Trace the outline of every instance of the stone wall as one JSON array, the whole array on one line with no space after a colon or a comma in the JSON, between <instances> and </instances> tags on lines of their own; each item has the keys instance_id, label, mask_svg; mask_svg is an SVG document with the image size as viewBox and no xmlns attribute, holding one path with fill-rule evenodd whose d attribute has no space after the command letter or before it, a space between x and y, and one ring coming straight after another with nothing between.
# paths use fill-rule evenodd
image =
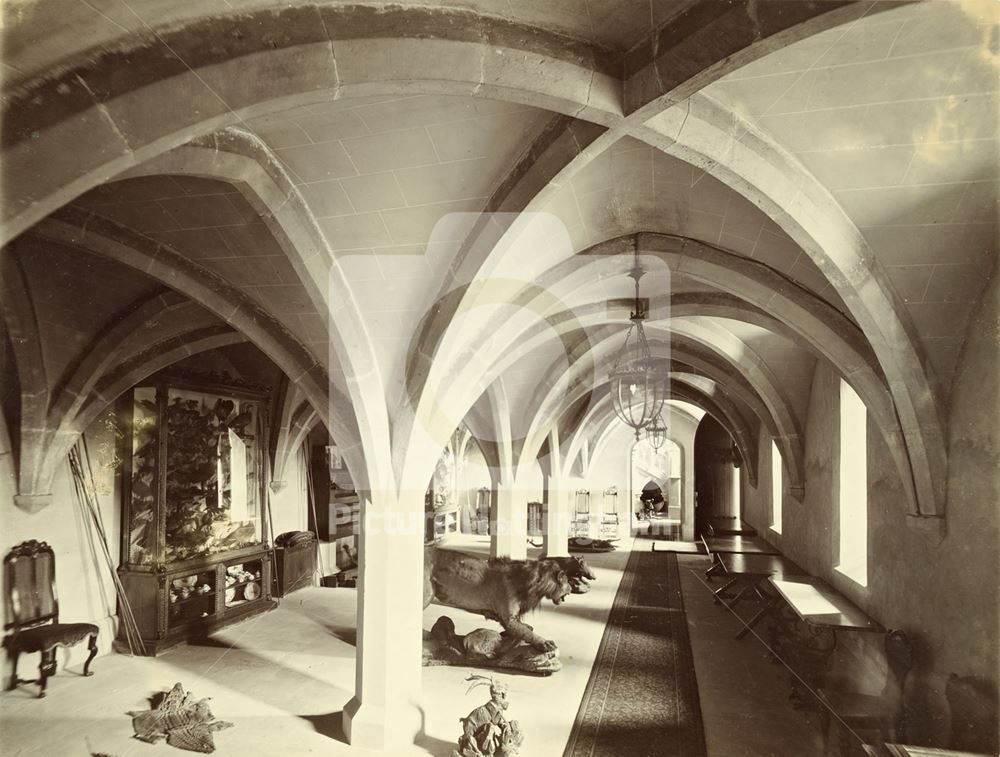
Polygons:
<instances>
[{"instance_id":1,"label":"stone wall","mask_svg":"<svg viewBox=\"0 0 1000 757\"><path fill-rule=\"evenodd\" d=\"M862 587L836 570L836 483L838 471L838 375L825 363L815 370L806 429L806 487L802 503L785 496L783 534L779 537L767 529L770 491L769 438L760 437L760 479L755 490L744 481L746 519L806 570L827 580L886 627L905 629L916 645L917 662L906 690L911 719L907 738L916 743L947 744L949 720L943 685L950 673L983 677L996 689L998 682L998 591L1000 528L1000 494L997 475L1000 465L996 408L1000 396L998 356L998 286L994 277L969 328L949 402L949 470L947 515L943 530L936 523L911 517L896 468L876 424L868 417L868 464L869 586ZM851 684L875 693L882 687L885 671L878 646L869 635L842 634L840 676L853 679Z\"/></svg>"},{"instance_id":2,"label":"stone wall","mask_svg":"<svg viewBox=\"0 0 1000 757\"><path fill-rule=\"evenodd\" d=\"M59 467L53 482L53 502L37 513L28 513L14 506L13 499L16 489L16 475L9 431L4 418L0 417L0 550L5 556L15 544L30 539L48 542L55 552L57 587L61 622L92 622L100 627L99 646L101 655L109 653L116 630L117 601L111 573L89 516L78 501L67 462ZM96 495L113 559L117 561L120 551L120 479L112 459L105 456L105 450L114 450L114 434L109 423L111 410L102 414L87 432L86 436L93 466ZM59 671L67 664L80 665L86 660L87 650L85 644L58 653ZM37 671L38 655L23 655L19 664L21 677L33 677ZM4 654L4 679L9 675L9 665ZM0 605L0 616L6 614Z\"/></svg>"}]
</instances>

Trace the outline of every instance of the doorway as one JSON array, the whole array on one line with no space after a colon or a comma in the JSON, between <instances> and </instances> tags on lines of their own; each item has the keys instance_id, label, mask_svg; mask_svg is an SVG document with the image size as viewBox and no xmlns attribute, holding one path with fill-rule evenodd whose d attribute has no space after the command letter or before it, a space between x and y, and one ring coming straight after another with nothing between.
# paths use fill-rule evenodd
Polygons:
<instances>
[{"instance_id":1,"label":"doorway","mask_svg":"<svg viewBox=\"0 0 1000 757\"><path fill-rule=\"evenodd\" d=\"M679 540L681 536L683 506L682 495L682 455L680 446L670 439L658 450L652 448L646 440L640 440L633 445L631 456L631 482L630 501L632 505L632 523L633 533L661 538Z\"/></svg>"}]
</instances>

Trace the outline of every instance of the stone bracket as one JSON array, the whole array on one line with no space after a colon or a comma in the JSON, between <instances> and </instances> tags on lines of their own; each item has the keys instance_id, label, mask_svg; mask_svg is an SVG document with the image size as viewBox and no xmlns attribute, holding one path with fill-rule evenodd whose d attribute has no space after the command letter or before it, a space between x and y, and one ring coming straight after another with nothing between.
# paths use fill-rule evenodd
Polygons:
<instances>
[{"instance_id":1,"label":"stone bracket","mask_svg":"<svg viewBox=\"0 0 1000 757\"><path fill-rule=\"evenodd\" d=\"M947 524L945 516L941 515L922 515L907 513L907 525L926 539L927 541L935 546L939 546L943 541L947 535Z\"/></svg>"},{"instance_id":2,"label":"stone bracket","mask_svg":"<svg viewBox=\"0 0 1000 757\"><path fill-rule=\"evenodd\" d=\"M36 513L48 506L52 503L53 497L53 493L43 493L41 494L18 494L13 497L14 503L17 507L29 513Z\"/></svg>"}]
</instances>

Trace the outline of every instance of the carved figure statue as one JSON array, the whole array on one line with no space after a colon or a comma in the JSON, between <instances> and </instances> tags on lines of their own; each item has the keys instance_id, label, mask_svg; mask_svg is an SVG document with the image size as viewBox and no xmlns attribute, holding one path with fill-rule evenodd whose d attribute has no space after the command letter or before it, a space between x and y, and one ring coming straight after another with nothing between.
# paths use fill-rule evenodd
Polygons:
<instances>
[{"instance_id":1,"label":"carved figure statue","mask_svg":"<svg viewBox=\"0 0 1000 757\"><path fill-rule=\"evenodd\" d=\"M517 721L508 721L504 713L509 705L507 698L507 686L490 677L473 675L465 680L472 682L469 691L478 686L490 684L490 701L483 705L474 709L467 717L461 719L463 733L458 742L458 750L453 753L453 757L512 757L517 754L524 739Z\"/></svg>"},{"instance_id":2,"label":"carved figure statue","mask_svg":"<svg viewBox=\"0 0 1000 757\"><path fill-rule=\"evenodd\" d=\"M522 622L523 615L536 608L546 597L558 606L571 593L572 587L565 571L551 560L530 560L518 561L505 558L492 558L433 547L425 550L424 608L434 600L442 604L473 612L500 623L511 639L525 642L542 652L556 651L555 643L536 634L532 627Z\"/></svg>"},{"instance_id":3,"label":"carved figure statue","mask_svg":"<svg viewBox=\"0 0 1000 757\"><path fill-rule=\"evenodd\" d=\"M556 651L541 652L509 634L483 628L477 629L463 636L456 633L454 622L448 616L441 616L437 620L424 644L424 666L459 665L518 670L543 675L548 675L561 669L561 663Z\"/></svg>"}]
</instances>

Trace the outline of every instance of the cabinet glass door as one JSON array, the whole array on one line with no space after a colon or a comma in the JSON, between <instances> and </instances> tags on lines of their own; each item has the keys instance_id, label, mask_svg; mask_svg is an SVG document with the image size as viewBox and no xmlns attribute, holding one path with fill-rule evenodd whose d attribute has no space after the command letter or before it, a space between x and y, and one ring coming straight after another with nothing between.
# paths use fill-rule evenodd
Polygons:
<instances>
[{"instance_id":1,"label":"cabinet glass door","mask_svg":"<svg viewBox=\"0 0 1000 757\"><path fill-rule=\"evenodd\" d=\"M133 565L147 565L158 562L157 517L156 499L157 495L158 415L157 400L155 387L140 387L133 391L131 458L131 496L128 509L128 562Z\"/></svg>"},{"instance_id":2,"label":"cabinet glass door","mask_svg":"<svg viewBox=\"0 0 1000 757\"><path fill-rule=\"evenodd\" d=\"M260 467L256 447L257 405L252 402L213 394L169 388L166 407L166 527L165 544L167 561L183 560L261 543L261 513Z\"/></svg>"}]
</instances>

